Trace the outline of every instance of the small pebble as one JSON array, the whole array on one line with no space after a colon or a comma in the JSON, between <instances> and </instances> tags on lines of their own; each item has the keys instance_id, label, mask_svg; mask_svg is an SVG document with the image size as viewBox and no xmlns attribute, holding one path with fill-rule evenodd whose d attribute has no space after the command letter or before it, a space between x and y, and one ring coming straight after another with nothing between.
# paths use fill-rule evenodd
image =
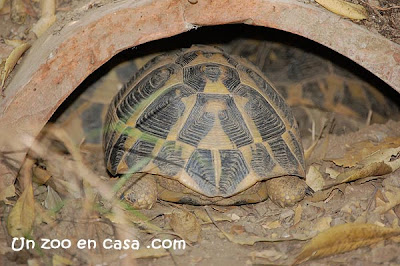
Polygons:
<instances>
[{"instance_id":1,"label":"small pebble","mask_svg":"<svg viewBox=\"0 0 400 266\"><path fill-rule=\"evenodd\" d=\"M232 220L235 221L239 220L241 218L236 214L232 214L231 217Z\"/></svg>"}]
</instances>

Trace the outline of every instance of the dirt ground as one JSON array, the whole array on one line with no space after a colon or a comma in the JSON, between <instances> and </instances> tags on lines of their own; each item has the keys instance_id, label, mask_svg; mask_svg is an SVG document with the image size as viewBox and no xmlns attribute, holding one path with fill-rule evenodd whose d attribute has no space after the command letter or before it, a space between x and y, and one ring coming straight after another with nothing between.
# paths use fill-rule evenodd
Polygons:
<instances>
[{"instance_id":1,"label":"dirt ground","mask_svg":"<svg viewBox=\"0 0 400 266\"><path fill-rule=\"evenodd\" d=\"M103 184L109 183L109 178L104 166L101 148L88 145L76 155L75 150L67 145L68 140L59 135L56 148L36 149L36 153L48 153L43 159L32 162L34 180L32 205L19 207L17 200L23 196L18 182L16 196L5 199L1 198L0 260L4 265L33 264L77 265L84 264L125 264L135 262L140 265L288 265L325 252L333 255L325 258L306 261L304 265L400 265L399 247L400 189L400 173L398 169L400 138L400 122L391 121L381 124L366 125L357 123L358 131L346 130L329 134L329 126L322 131L323 126L320 118L316 126L318 136L321 129L322 134L307 161L307 184L316 190L295 206L282 208L267 200L261 203L236 206L194 206L158 201L151 210L136 211L108 196L112 194L111 188ZM366 6L370 19L358 23L400 44L400 8L396 0L390 1L369 0L365 1L352 1ZM114 74L113 69L121 64L127 64L132 55L139 56L158 51L157 46L166 46L168 42L159 43L155 42L119 54L83 82L79 89L74 92L52 118L52 122L62 119L63 113L76 103L83 91L100 86ZM12 241L7 224L11 211L16 205L28 218L29 209L35 210L32 232L27 237L35 240L38 245L45 244L45 239L71 240L71 248L31 249L25 248L18 252L11 249ZM27 32L40 15L39 4L35 2L23 1L27 14L22 24L11 21L9 3L0 12L0 35L2 39L35 39ZM107 1L72 1L60 1L57 6L57 18L61 20L76 15L84 15L85 8L105 5ZM171 50L177 43L186 47L201 40L209 32L200 30L172 38ZM323 236L308 256L305 247L319 233L343 224L350 224L356 227L335 231L328 236ZM238 29L233 26L222 26L215 32L226 32L228 39L235 35ZM95 248L77 248L78 241L91 239L98 244ZM177 244L177 248L148 248L152 243L159 244L158 239L165 244ZM117 239L135 240L126 249L119 250ZM313 135L309 134L302 139L305 149L313 144ZM275 42L290 39L289 35L277 35ZM377 83L387 91L391 89L371 76L373 83ZM185 249L179 248L180 240L185 240ZM359 248L342 254L350 246ZM27 222L21 217L18 222L25 226ZM7 53L7 49L1 49L1 58ZM362 228L361 223L377 226ZM300 45L309 45L307 41L299 41ZM352 182L345 174L351 172ZM112 83L121 82L121 75L119 80L108 81ZM52 157L52 163L48 165L48 156ZM214 44L223 41L213 39ZM107 249L108 243L113 243L111 248Z\"/></svg>"}]
</instances>

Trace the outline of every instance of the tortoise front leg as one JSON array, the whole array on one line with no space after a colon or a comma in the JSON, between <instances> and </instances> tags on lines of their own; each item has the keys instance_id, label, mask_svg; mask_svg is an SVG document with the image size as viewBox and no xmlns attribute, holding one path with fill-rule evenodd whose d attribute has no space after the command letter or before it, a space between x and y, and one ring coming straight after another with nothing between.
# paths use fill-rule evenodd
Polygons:
<instances>
[{"instance_id":1,"label":"tortoise front leg","mask_svg":"<svg viewBox=\"0 0 400 266\"><path fill-rule=\"evenodd\" d=\"M306 193L307 186L305 181L296 176L283 176L281 177L273 178L266 181L267 191L268 195L274 203L282 207L291 206L303 199Z\"/></svg>"},{"instance_id":2,"label":"tortoise front leg","mask_svg":"<svg viewBox=\"0 0 400 266\"><path fill-rule=\"evenodd\" d=\"M157 200L157 187L155 179L153 175L147 174L137 178L132 177L127 180L123 186L119 191L120 198L128 202L132 206L136 209L150 209Z\"/></svg>"}]
</instances>

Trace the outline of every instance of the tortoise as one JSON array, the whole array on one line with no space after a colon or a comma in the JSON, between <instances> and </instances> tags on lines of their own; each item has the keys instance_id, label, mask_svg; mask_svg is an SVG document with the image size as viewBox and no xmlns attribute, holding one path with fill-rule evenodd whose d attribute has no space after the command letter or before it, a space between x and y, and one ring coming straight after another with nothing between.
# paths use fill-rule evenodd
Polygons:
<instances>
[{"instance_id":1,"label":"tortoise","mask_svg":"<svg viewBox=\"0 0 400 266\"><path fill-rule=\"evenodd\" d=\"M222 47L229 53L245 57L261 68L263 73L252 64L234 56L230 56L219 49L214 47L208 48L198 47L193 50L212 49L192 60L203 58L204 63L211 58L211 65L224 63L220 66L211 69L222 71L216 81L221 81L227 68L236 69L231 65L237 63L241 66L236 72L246 76L251 88L259 93L260 82L270 84L263 72L277 85L275 89L271 87L280 104L283 102L281 94L293 109L298 105L304 105L350 116L353 119L364 122L366 118L366 110L372 110L381 123L399 113L397 107L386 99L377 89L366 82L326 60L299 49L282 44L246 39L248 40L235 40ZM242 190L243 186L234 191L217 196L212 197L205 195L197 188L192 189L178 181L174 180L172 174L150 175L140 179L130 178L121 191L121 197L133 203L135 207L148 208L155 201L157 194L159 198L177 202L196 204L239 204L262 201L269 195L278 205L291 205L303 197L305 184L300 177L304 177L304 165L301 144L295 121L292 128L286 128L283 140L296 159L294 166L286 173L283 167L274 169L275 173L279 172L282 177L268 179L262 182L246 183L250 187ZM101 142L101 128L104 123L107 107L113 94L117 93L120 97L136 84L134 80L148 78L150 83L157 81L148 76L165 62L173 65L178 56L176 51L168 55L155 56L151 54L120 65L86 89L82 95L58 118L57 123L68 132L75 142L83 150L95 150L95 155L100 155L98 148ZM163 145L169 148L165 141L177 141L170 135L166 140L150 135L150 139L158 141L147 160L140 160L143 168L136 171L159 173L155 158ZM111 127L117 114L111 112L104 136L113 132L117 134L120 129ZM286 127L291 116L289 107L279 105L277 112L288 111L282 116ZM292 200L282 202L282 196L275 196L274 192L293 191ZM247 148L251 152L244 155L246 165L251 169L251 158L257 157L257 152L252 153L251 148ZM130 175L125 162L115 167ZM248 145L257 149L260 145L267 148L263 141ZM304 129L303 117L296 116L299 112L293 113ZM184 83L175 74L171 75L177 83ZM286 135L291 131L295 140L288 140ZM254 80L248 74L244 74L243 67L252 73ZM118 87L127 82L129 83L118 93ZM252 138L256 134L257 130L249 131ZM94 168L101 168L101 164L95 163ZM109 168L111 173L117 173L115 169ZM243 109L238 109L240 115L244 114ZM116 141L119 137L108 135ZM177 164L184 171L185 165ZM138 71L131 80L132 72ZM179 51L180 55L186 54L186 51ZM186 158L180 158L186 160L191 157L186 154ZM115 105L112 110L119 112ZM218 101L224 103L226 97ZM258 176L253 169L253 176ZM187 108L185 102L181 107ZM196 61L188 62L189 66ZM188 148L189 144L181 144ZM209 101L208 97L201 100ZM159 73L162 78L165 73ZM151 100L159 99L153 96ZM221 133L223 127L218 127ZM276 88L280 93L275 93ZM129 140L124 143L129 145ZM271 151L272 157L276 157ZM185 114L189 114L186 109Z\"/></svg>"},{"instance_id":2,"label":"tortoise","mask_svg":"<svg viewBox=\"0 0 400 266\"><path fill-rule=\"evenodd\" d=\"M106 167L112 175L142 172L156 175L143 177L123 192L122 197L138 208L150 208L157 198L182 203L227 205L260 202L268 197L281 206L292 205L304 197L306 190L305 182L301 178L305 176L305 167L303 150L296 122L290 109L262 72L249 62L241 58L229 55L217 47L195 45L188 49L175 53L160 55L148 62L114 98L110 105L104 125L103 143Z\"/></svg>"}]
</instances>

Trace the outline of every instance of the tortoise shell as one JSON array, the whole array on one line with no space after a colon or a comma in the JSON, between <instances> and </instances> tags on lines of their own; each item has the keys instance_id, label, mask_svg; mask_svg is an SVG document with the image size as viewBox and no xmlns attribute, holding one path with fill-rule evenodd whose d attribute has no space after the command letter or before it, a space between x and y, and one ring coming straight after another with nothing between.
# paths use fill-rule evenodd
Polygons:
<instances>
[{"instance_id":1,"label":"tortoise shell","mask_svg":"<svg viewBox=\"0 0 400 266\"><path fill-rule=\"evenodd\" d=\"M227 54L219 48L206 46L192 46L191 48L174 53L157 56L142 67L125 87L120 90L111 103L106 118L103 135L103 143L106 167L112 175L140 172L156 174L175 180L192 190L208 197L229 197L247 189L260 181L286 175L305 176L305 171L303 150L300 140L297 124L288 106L260 70L245 60Z\"/></svg>"}]
</instances>

